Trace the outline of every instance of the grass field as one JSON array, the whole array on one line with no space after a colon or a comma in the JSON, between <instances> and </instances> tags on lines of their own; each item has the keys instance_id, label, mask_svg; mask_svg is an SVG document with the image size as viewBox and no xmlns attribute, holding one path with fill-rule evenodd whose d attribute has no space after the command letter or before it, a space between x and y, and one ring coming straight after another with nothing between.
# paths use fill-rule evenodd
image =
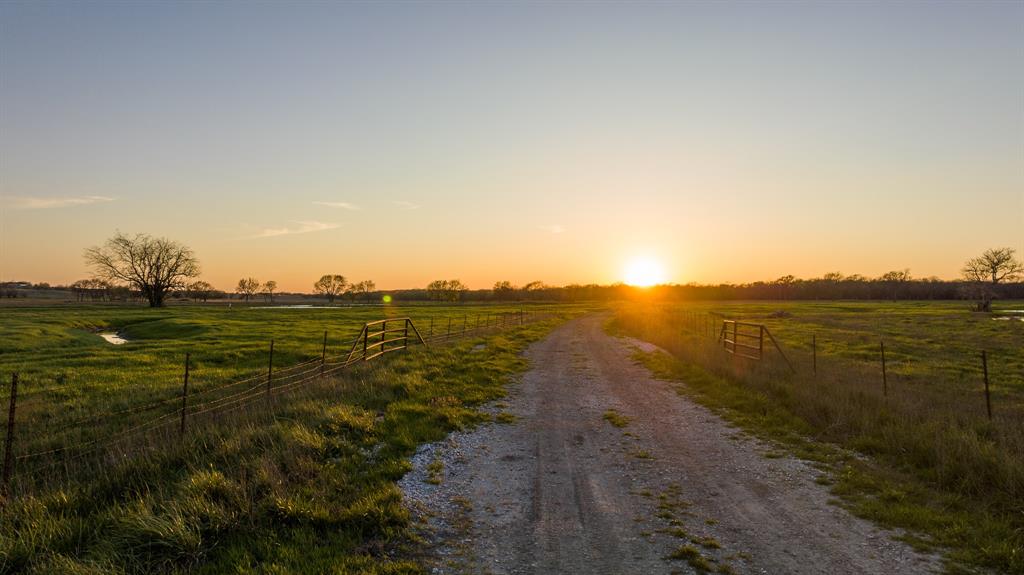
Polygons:
<instances>
[{"instance_id":1,"label":"grass field","mask_svg":"<svg viewBox=\"0 0 1024 575\"><path fill-rule=\"evenodd\" d=\"M534 305L529 311L548 311L545 319L428 348L416 348L324 378L275 399L269 410L260 405L181 436L165 434L123 460L108 455L96 465L78 465L72 481L51 483L40 477L21 478L19 497L10 498L0 515L0 572L65 573L220 573L352 572L385 573L419 572L414 562L391 557L416 553L395 481L407 471L408 458L418 445L487 418L473 407L502 395L508 378L526 366L519 352L576 310ZM364 321L409 315L429 331L429 316L440 330L442 316L460 318L521 309L517 307L434 306L301 309L174 307L165 310L101 307L0 309L6 341L0 370L22 372L27 396L49 408L18 410L26 442L37 442L34 432L59 430L78 417L130 405L180 389L183 353L191 352L196 384L234 378L265 369L267 340L275 338L275 360L285 364L319 356L325 329L335 347L351 341ZM116 329L132 342L113 347L91 332L96 328ZM105 434L115 426L99 421L95 430Z\"/></svg>"},{"instance_id":2,"label":"grass field","mask_svg":"<svg viewBox=\"0 0 1024 575\"><path fill-rule=\"evenodd\" d=\"M506 380L526 365L519 353L560 321L588 308L530 304L525 310L553 314L545 320L426 349L416 349L330 377L275 400L270 409L252 408L179 435L168 432L130 450L69 464L57 455L45 474L22 465L12 486L15 495L0 514L0 572L130 573L195 572L284 573L302 569L329 572L418 573L406 515L394 483L408 468L407 458L419 444L486 419L473 407L502 395ZM640 354L637 358L665 378L684 381L680 389L746 428L791 446L795 452L832 470L835 492L857 513L885 525L908 529L915 545L953 548L951 570L981 568L1024 573L1024 378L1024 322L995 320L955 302L707 302L675 305L626 303L616 308L613 329L657 343L673 356ZM276 369L319 357L327 330L329 355L345 354L363 322L408 315L426 335L447 330L450 317L455 331L521 306L410 305L303 308L180 305L161 310L124 306L22 306L0 309L0 376L6 386L13 371L21 375L15 454L30 453L105 437L154 414L134 407L180 397L185 353L191 354L190 393L200 394L241 378L265 376L271 338ZM767 324L798 370L794 375L777 358L758 365L726 355L711 336L716 326L701 319L707 314ZM985 416L978 351L989 352L995 416L991 423ZM889 366L889 396L882 395L877 343L884 338ZM97 330L118 332L130 342L116 347L98 336ZM811 374L810 337L818 341L818 374ZM174 400L161 408L173 416L180 407ZM1023 309L1024 304L1003 301L1003 309Z\"/></svg>"},{"instance_id":3,"label":"grass field","mask_svg":"<svg viewBox=\"0 0 1024 575\"><path fill-rule=\"evenodd\" d=\"M134 415L137 407L181 395L185 353L190 353L190 394L199 394L238 379L265 374L268 367L270 341L274 339L274 364L277 370L321 355L326 331L329 356L346 353L363 323L389 317L411 316L423 336L447 330L450 319L453 331L494 320L497 314L519 312L522 306L398 305L313 308L181 305L155 311L139 306L97 306L0 307L0 337L4 343L0 353L0 397L7 399L11 373L20 375L18 412L19 432L18 453L27 453L91 439L130 424L149 413ZM97 335L97 331L116 332L130 341L124 345L111 345ZM528 311L544 311L550 307L527 306Z\"/></svg>"},{"instance_id":4,"label":"grass field","mask_svg":"<svg viewBox=\"0 0 1024 575\"><path fill-rule=\"evenodd\" d=\"M681 390L750 430L791 446L797 453L832 469L836 491L855 512L885 525L909 529L914 544L952 548L950 570L989 568L1002 572L1024 572L1024 342L1024 322L997 320L988 314L970 313L961 302L852 303L842 302L711 302L682 305L621 305L610 328L655 343L672 354L638 354L638 359L666 378L682 382ZM797 369L793 374L772 350L762 364L725 353L713 335L717 325L704 320L710 311L718 322L723 317L767 325ZM986 418L980 350L989 353L994 419ZM888 395L883 388L879 344L884 339L889 370ZM811 336L818 341L817 375L812 371ZM1003 302L1003 309L1022 310L1018 302Z\"/></svg>"},{"instance_id":5,"label":"grass field","mask_svg":"<svg viewBox=\"0 0 1024 575\"><path fill-rule=\"evenodd\" d=\"M801 360L808 360L813 338L817 339L818 357L825 364L832 359L878 365L880 358L879 343L884 340L889 372L896 380L955 384L977 390L982 382L980 351L986 350L989 357L989 369L995 392L1012 396L1024 396L1024 320L1024 302L1000 302L992 314L969 313L965 302L769 302L705 303L685 306L688 310L717 312L729 318L766 324L787 351L793 350ZM1008 312L1018 312L1009 320L994 319L1009 316Z\"/></svg>"}]
</instances>

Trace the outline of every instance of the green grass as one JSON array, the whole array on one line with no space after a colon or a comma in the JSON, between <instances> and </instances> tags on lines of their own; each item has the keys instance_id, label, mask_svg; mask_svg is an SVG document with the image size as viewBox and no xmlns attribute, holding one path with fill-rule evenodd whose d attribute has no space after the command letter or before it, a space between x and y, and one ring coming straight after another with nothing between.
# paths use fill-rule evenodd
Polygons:
<instances>
[{"instance_id":1,"label":"green grass","mask_svg":"<svg viewBox=\"0 0 1024 575\"><path fill-rule=\"evenodd\" d=\"M658 312L677 316L682 327L681 311L703 314L711 311L726 318L766 325L800 369L810 371L812 342L816 338L819 375L827 377L852 365L866 366L874 376L869 383L881 386L879 343L884 341L890 383L895 386L942 386L950 390L967 393L974 399L969 406L978 414L983 413L981 350L987 350L995 409L1024 409L1024 321L998 321L1004 310L1024 310L1024 301L997 301L993 313L972 313L969 302L929 301L871 302L762 302L698 302L657 307Z\"/></svg>"},{"instance_id":2,"label":"green grass","mask_svg":"<svg viewBox=\"0 0 1024 575\"><path fill-rule=\"evenodd\" d=\"M603 419L607 421L616 428L625 428L630 422L629 418L620 414L615 409L607 409L603 415Z\"/></svg>"},{"instance_id":3,"label":"green grass","mask_svg":"<svg viewBox=\"0 0 1024 575\"><path fill-rule=\"evenodd\" d=\"M426 482L434 485L438 485L442 483L444 470L444 462L440 459L435 459L425 467L428 475Z\"/></svg>"},{"instance_id":4,"label":"green grass","mask_svg":"<svg viewBox=\"0 0 1024 575\"><path fill-rule=\"evenodd\" d=\"M712 566L707 559L702 556L699 550L691 545L683 545L670 553L668 558L675 560L684 560L695 570L699 572L711 572Z\"/></svg>"},{"instance_id":5,"label":"green grass","mask_svg":"<svg viewBox=\"0 0 1024 575\"><path fill-rule=\"evenodd\" d=\"M291 573L419 573L418 564L401 558L414 544L396 481L409 470L408 459L419 445L490 419L476 407L503 396L505 381L528 366L520 353L565 316L428 349L416 348L311 384L275 400L268 410L262 405L177 437L160 438L124 459L108 459L78 466L70 482L22 480L22 489L0 513L0 572L53 573ZM183 307L164 310L109 308L3 310L3 329L12 340L0 360L4 370L24 370L29 390L45 387L34 380L63 371L64 382L46 381L46 401L71 406L76 415L132 402L179 386L178 360L186 349L193 353L197 387L212 373L231 378L261 366L262 341L275 336L275 360L281 344L282 362L318 354L324 328L354 336L354 325L380 316L383 310L233 310ZM95 343L87 329L96 326L119 328L136 341L120 348ZM474 309L425 307L421 309L388 309L388 313L418 315ZM470 353L481 342L487 345L487 354ZM27 411L26 419L43 413Z\"/></svg>"},{"instance_id":6,"label":"green grass","mask_svg":"<svg viewBox=\"0 0 1024 575\"><path fill-rule=\"evenodd\" d=\"M0 399L6 407L11 372L20 374L16 454L28 454L96 440L161 415L172 415L181 405L172 398L180 397L186 352L190 354L189 394L197 400L216 395L223 385L246 377L263 378L267 371L270 343L273 339L275 371L321 355L324 335L327 331L327 356L345 356L363 323L387 317L410 316L423 335L446 332L451 317L453 332L485 322L490 315L519 311L520 306L425 305L360 306L323 309L290 309L218 305L202 306L184 305L158 309L130 306L69 306L0 308ZM100 329L122 333L131 343L118 346L108 344L93 332ZM166 399L167 403L141 413L134 410ZM555 306L522 306L528 311L559 309Z\"/></svg>"},{"instance_id":7,"label":"green grass","mask_svg":"<svg viewBox=\"0 0 1024 575\"><path fill-rule=\"evenodd\" d=\"M946 325L960 323L964 332L973 325L989 335L989 326L970 313L949 304L862 304L853 304L845 313L858 315L855 320L842 317L844 304L788 304L789 319L831 310L836 325L860 322L885 329L891 322L904 323L906 316L940 317L928 327L917 327L917 338L929 338L935 343L914 365L922 382L900 381L887 398L856 359L824 358L828 371L819 370L817 378L804 369L795 374L773 361L763 365L737 360L708 339L682 330L675 309L632 306L620 308L611 329L653 342L673 354L637 352L636 358L665 380L684 382L677 388L747 430L772 440L829 471L833 491L857 514L887 526L909 529L908 541L922 548L948 548L948 569L980 568L1006 572L1024 572L1024 436L1017 413L1004 411L993 424L971 409L965 383L948 377L942 345ZM1024 350L1010 348L1005 338L995 337L991 347L1014 361ZM730 304L733 315L755 319L759 312L742 313L742 304ZM777 325L772 332L785 342L787 326ZM769 310L773 304L751 304L757 310ZM797 353L797 368L806 367ZM1020 394L1020 389L1010 389L1006 395ZM960 340L973 339L960 333ZM927 358L944 358L930 363Z\"/></svg>"}]
</instances>

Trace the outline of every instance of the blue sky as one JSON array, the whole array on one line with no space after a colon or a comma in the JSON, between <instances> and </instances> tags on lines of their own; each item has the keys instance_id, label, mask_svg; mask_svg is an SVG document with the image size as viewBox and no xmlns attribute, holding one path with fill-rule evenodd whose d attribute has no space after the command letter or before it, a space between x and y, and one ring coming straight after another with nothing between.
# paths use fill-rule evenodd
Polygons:
<instances>
[{"instance_id":1,"label":"blue sky","mask_svg":"<svg viewBox=\"0 0 1024 575\"><path fill-rule=\"evenodd\" d=\"M303 289L323 272L375 279L381 287L417 286L440 277L459 277L478 288L502 279L556 283L616 281L629 259L644 256L662 261L672 281L744 281L785 275L812 276L835 270L872 275L907 266L917 275L956 276L962 262L986 248L1007 245L1024 252L1024 3L651 3L349 4L7 3L0 6L0 196L0 277L68 282L86 274L80 252L118 230L166 235L195 247L213 284L226 288L243 275L278 280L285 289Z\"/></svg>"}]
</instances>

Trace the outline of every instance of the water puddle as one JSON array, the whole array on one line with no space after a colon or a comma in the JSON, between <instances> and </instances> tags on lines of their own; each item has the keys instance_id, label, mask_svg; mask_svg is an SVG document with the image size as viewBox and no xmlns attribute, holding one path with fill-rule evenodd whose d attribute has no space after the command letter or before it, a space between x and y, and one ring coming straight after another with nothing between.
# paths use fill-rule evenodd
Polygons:
<instances>
[{"instance_id":1,"label":"water puddle","mask_svg":"<svg viewBox=\"0 0 1024 575\"><path fill-rule=\"evenodd\" d=\"M304 304L295 304L293 305L275 305L247 308L250 309L336 309L341 306L320 305Z\"/></svg>"},{"instance_id":2,"label":"water puddle","mask_svg":"<svg viewBox=\"0 0 1024 575\"><path fill-rule=\"evenodd\" d=\"M103 332L97 334L109 343L115 345L120 345L128 343L128 340L120 336L119 334L110 332Z\"/></svg>"}]
</instances>

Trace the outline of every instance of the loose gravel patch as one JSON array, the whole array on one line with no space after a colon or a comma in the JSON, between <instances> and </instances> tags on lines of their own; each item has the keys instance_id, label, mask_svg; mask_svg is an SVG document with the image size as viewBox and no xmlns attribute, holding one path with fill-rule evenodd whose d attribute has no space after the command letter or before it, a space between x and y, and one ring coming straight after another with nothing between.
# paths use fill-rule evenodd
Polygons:
<instances>
[{"instance_id":1,"label":"loose gravel patch","mask_svg":"<svg viewBox=\"0 0 1024 575\"><path fill-rule=\"evenodd\" d=\"M677 394L670 383L657 380L629 357L635 347L651 351L651 344L605 335L601 316L587 316L564 325L526 352L534 367L510 388L509 398L486 407L501 423L487 424L420 449L412 459L413 469L399 484L429 548L425 562L434 573L694 573L705 569L739 573L927 573L939 570L939 558L918 553L882 530L829 503L828 489L816 483L821 471L735 429L708 410ZM615 426L604 416L613 409L627 424Z\"/></svg>"}]
</instances>

